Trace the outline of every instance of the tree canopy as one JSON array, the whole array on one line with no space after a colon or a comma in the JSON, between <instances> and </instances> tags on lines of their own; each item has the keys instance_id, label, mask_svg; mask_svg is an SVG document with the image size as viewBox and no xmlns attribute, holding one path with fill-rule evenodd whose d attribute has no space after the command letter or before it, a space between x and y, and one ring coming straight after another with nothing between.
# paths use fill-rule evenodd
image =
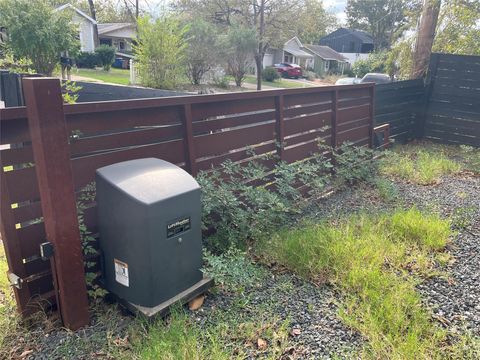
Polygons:
<instances>
[{"instance_id":1,"label":"tree canopy","mask_svg":"<svg viewBox=\"0 0 480 360\"><path fill-rule=\"evenodd\" d=\"M56 66L59 62L61 52L68 51L72 56L79 48L78 32L67 13L61 12L55 12L53 7L47 1L41 0L0 0L0 23L8 29L7 47L13 54L17 58L24 58L29 60L36 72L47 75L51 75Z\"/></svg>"},{"instance_id":2,"label":"tree canopy","mask_svg":"<svg viewBox=\"0 0 480 360\"><path fill-rule=\"evenodd\" d=\"M436 35L432 51L439 52L472 55L480 55L480 2L477 0L444 0L440 12Z\"/></svg>"},{"instance_id":3,"label":"tree canopy","mask_svg":"<svg viewBox=\"0 0 480 360\"><path fill-rule=\"evenodd\" d=\"M350 27L370 33L373 37L375 49L378 50L389 48L402 34L410 22L409 16L416 12L420 5L420 0L348 0L346 11L348 24Z\"/></svg>"}]
</instances>

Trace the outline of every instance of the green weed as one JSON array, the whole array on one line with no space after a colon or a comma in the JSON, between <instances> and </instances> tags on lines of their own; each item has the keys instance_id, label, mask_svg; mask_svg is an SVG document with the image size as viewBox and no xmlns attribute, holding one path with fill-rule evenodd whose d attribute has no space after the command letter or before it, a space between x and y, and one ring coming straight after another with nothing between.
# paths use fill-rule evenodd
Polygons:
<instances>
[{"instance_id":1,"label":"green weed","mask_svg":"<svg viewBox=\"0 0 480 360\"><path fill-rule=\"evenodd\" d=\"M279 233L262 246L265 256L273 257L276 261L303 276L315 280L327 280L340 288L346 296L339 315L346 323L360 331L368 340L368 345L364 351L364 357L398 359L434 358L440 357L446 334L431 322L430 315L422 308L420 296L415 292L415 278L408 274L428 275L432 270L434 259L433 253L442 249L446 244L451 233L449 222L441 219L436 215L427 215L414 208L409 210L398 210L391 214L378 215L374 216L363 214L352 216L336 223L307 224L300 229L288 230Z\"/></svg>"},{"instance_id":2,"label":"green weed","mask_svg":"<svg viewBox=\"0 0 480 360\"><path fill-rule=\"evenodd\" d=\"M233 359L243 359L248 357L248 353L259 355L267 359L276 359L280 357L287 341L289 325L286 321L259 315L254 322L248 320L235 308L228 311L222 311L212 314L212 318L206 324L200 325L193 319L180 310L175 312L165 321L158 321L152 324L144 324L132 330L132 338L133 352L137 358L146 359L179 360L204 359L214 360Z\"/></svg>"},{"instance_id":3,"label":"green weed","mask_svg":"<svg viewBox=\"0 0 480 360\"><path fill-rule=\"evenodd\" d=\"M384 175L406 181L423 185L430 185L438 182L441 176L457 173L461 170L461 165L453 160L449 159L444 151L433 151L433 149L426 147L402 146L395 151L387 152L385 157L381 160L380 172Z\"/></svg>"}]
</instances>

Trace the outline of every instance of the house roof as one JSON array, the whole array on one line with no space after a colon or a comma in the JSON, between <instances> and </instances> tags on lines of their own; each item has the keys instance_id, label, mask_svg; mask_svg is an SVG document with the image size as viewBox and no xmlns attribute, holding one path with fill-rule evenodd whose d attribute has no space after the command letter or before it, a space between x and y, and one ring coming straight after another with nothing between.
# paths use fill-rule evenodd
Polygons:
<instances>
[{"instance_id":1,"label":"house roof","mask_svg":"<svg viewBox=\"0 0 480 360\"><path fill-rule=\"evenodd\" d=\"M325 40L334 40L339 39L345 37L349 35L353 36L360 40L362 43L373 44L373 39L371 35L363 31L352 29L344 28L340 28L336 30L327 35L320 39L320 41Z\"/></svg>"},{"instance_id":2,"label":"house roof","mask_svg":"<svg viewBox=\"0 0 480 360\"><path fill-rule=\"evenodd\" d=\"M135 25L131 23L104 23L102 24L98 24L98 31L99 35L104 35L110 32L125 28L126 27L130 27Z\"/></svg>"},{"instance_id":3,"label":"house roof","mask_svg":"<svg viewBox=\"0 0 480 360\"><path fill-rule=\"evenodd\" d=\"M295 36L284 44L284 46L283 50L288 52L297 57L306 58L312 58L313 56L309 53L302 50L303 46L303 45L299 39L299 38ZM294 40L298 47L296 48L288 45Z\"/></svg>"},{"instance_id":4,"label":"house roof","mask_svg":"<svg viewBox=\"0 0 480 360\"><path fill-rule=\"evenodd\" d=\"M346 58L336 51L327 46L317 45L313 45L307 44L309 45L305 45L305 48L309 50L316 55L325 60L333 60L342 61L342 62L347 60Z\"/></svg>"},{"instance_id":5,"label":"house roof","mask_svg":"<svg viewBox=\"0 0 480 360\"><path fill-rule=\"evenodd\" d=\"M363 43L373 43L373 39L371 35L363 31L352 29L345 29L353 35L360 39Z\"/></svg>"},{"instance_id":6,"label":"house roof","mask_svg":"<svg viewBox=\"0 0 480 360\"><path fill-rule=\"evenodd\" d=\"M306 58L313 58L313 56L311 54L300 49L286 48L284 48L284 51L286 51L297 57Z\"/></svg>"},{"instance_id":7,"label":"house roof","mask_svg":"<svg viewBox=\"0 0 480 360\"><path fill-rule=\"evenodd\" d=\"M79 15L83 17L89 21L94 24L96 24L96 21L92 18L86 14L82 11L72 5L68 3L58 7L54 10L55 12L64 10L64 9L68 8L73 10Z\"/></svg>"}]
</instances>

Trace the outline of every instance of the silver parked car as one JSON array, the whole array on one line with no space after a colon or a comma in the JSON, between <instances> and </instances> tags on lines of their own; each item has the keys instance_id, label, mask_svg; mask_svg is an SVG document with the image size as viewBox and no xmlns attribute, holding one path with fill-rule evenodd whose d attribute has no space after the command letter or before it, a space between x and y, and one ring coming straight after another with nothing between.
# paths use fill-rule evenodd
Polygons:
<instances>
[{"instance_id":1,"label":"silver parked car","mask_svg":"<svg viewBox=\"0 0 480 360\"><path fill-rule=\"evenodd\" d=\"M373 82L376 84L383 84L392 82L392 81L389 75L380 73L367 73L360 81L360 83L364 83Z\"/></svg>"},{"instance_id":2,"label":"silver parked car","mask_svg":"<svg viewBox=\"0 0 480 360\"><path fill-rule=\"evenodd\" d=\"M341 78L336 81L335 85L347 85L356 84L360 83L361 79L360 78L352 77L344 77L346 78Z\"/></svg>"}]
</instances>

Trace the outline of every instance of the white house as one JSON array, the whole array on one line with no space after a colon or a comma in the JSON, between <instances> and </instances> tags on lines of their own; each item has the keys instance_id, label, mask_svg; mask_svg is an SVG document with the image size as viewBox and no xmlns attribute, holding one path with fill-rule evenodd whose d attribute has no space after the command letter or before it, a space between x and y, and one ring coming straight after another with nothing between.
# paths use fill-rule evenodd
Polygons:
<instances>
[{"instance_id":1,"label":"white house","mask_svg":"<svg viewBox=\"0 0 480 360\"><path fill-rule=\"evenodd\" d=\"M127 57L131 57L131 45L132 41L136 36L136 28L134 24L130 23L106 23L104 24L98 23L88 15L79 9L70 4L65 4L55 9L55 11L68 11L72 12L72 21L78 26L80 43L82 52L92 52L95 50L94 31L94 25L97 24L99 39L99 43L114 46L117 50L117 55L121 55Z\"/></svg>"}]
</instances>

